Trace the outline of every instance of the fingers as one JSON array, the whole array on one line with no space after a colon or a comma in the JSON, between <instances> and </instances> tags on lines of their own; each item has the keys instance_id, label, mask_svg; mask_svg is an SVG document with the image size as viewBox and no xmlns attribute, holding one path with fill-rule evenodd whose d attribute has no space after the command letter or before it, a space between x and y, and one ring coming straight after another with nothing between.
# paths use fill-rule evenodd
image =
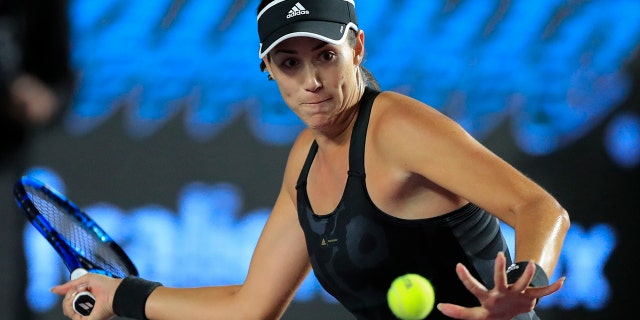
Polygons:
<instances>
[{"instance_id":1,"label":"fingers","mask_svg":"<svg viewBox=\"0 0 640 320\"><path fill-rule=\"evenodd\" d=\"M58 285L51 288L50 291L59 295L64 295L72 288L77 287L84 284L86 287L87 283L87 279L85 275L81 277L67 282L63 284Z\"/></svg>"},{"instance_id":2,"label":"fingers","mask_svg":"<svg viewBox=\"0 0 640 320\"><path fill-rule=\"evenodd\" d=\"M84 276L79 278L51 288L51 292L59 295L64 296L62 303L63 314L69 318L73 320L78 320L89 319L91 318L85 318L74 310L73 305L74 300L80 292L88 291L89 287L88 282L88 278Z\"/></svg>"},{"instance_id":3,"label":"fingers","mask_svg":"<svg viewBox=\"0 0 640 320\"><path fill-rule=\"evenodd\" d=\"M460 306L448 303L440 303L436 305L436 308L445 315L452 318L457 319L463 319L465 314L465 308Z\"/></svg>"},{"instance_id":4,"label":"fingers","mask_svg":"<svg viewBox=\"0 0 640 320\"><path fill-rule=\"evenodd\" d=\"M511 289L515 291L521 292L528 288L530 283L533 278L535 271L536 268L534 263L531 261L529 261L526 266L524 271L521 276L516 282L511 285Z\"/></svg>"},{"instance_id":5,"label":"fingers","mask_svg":"<svg viewBox=\"0 0 640 320\"><path fill-rule=\"evenodd\" d=\"M465 287L481 301L485 298L488 293L488 291L484 285L472 276L466 267L463 264L459 263L456 266L456 271L459 278Z\"/></svg>"},{"instance_id":6,"label":"fingers","mask_svg":"<svg viewBox=\"0 0 640 320\"><path fill-rule=\"evenodd\" d=\"M73 285L68 282L63 284L55 286L49 290L52 291L50 292L60 295L65 295Z\"/></svg>"},{"instance_id":7,"label":"fingers","mask_svg":"<svg viewBox=\"0 0 640 320\"><path fill-rule=\"evenodd\" d=\"M76 320L81 320L83 319L82 315L78 314L73 308L73 302L76 297L81 291L75 288L71 288L73 289L68 290L63 300L62 304L63 314L71 319ZM79 289L86 289L86 287Z\"/></svg>"},{"instance_id":8,"label":"fingers","mask_svg":"<svg viewBox=\"0 0 640 320\"><path fill-rule=\"evenodd\" d=\"M499 290L503 290L507 289L507 285L506 268L506 259L503 252L498 252L495 262L494 267L494 280L495 288Z\"/></svg>"},{"instance_id":9,"label":"fingers","mask_svg":"<svg viewBox=\"0 0 640 320\"><path fill-rule=\"evenodd\" d=\"M465 319L470 320L481 319L485 319L487 315L486 309L483 309L479 307L469 308L463 307L458 305L447 303L440 303L436 305L437 309L446 316L455 319Z\"/></svg>"},{"instance_id":10,"label":"fingers","mask_svg":"<svg viewBox=\"0 0 640 320\"><path fill-rule=\"evenodd\" d=\"M506 268L507 261L504 252L498 252L494 267L494 277L495 287L489 290L477 279L473 276L465 266L459 262L456 266L456 273L463 284L480 302L482 306L469 308L449 303L439 303L437 307L444 315L456 319L494 319L499 315L500 320L506 316L515 315L532 310L535 306L536 300L544 296L549 295L559 290L563 285L565 278L561 278L550 285L542 287L529 287L536 271L536 265L531 260L522 271L521 277L512 284L508 284Z\"/></svg>"},{"instance_id":11,"label":"fingers","mask_svg":"<svg viewBox=\"0 0 640 320\"><path fill-rule=\"evenodd\" d=\"M530 297L534 298L538 298L538 299L556 292L561 289L564 284L566 277L562 277L553 283L547 286L541 287L530 287L526 289L525 293Z\"/></svg>"}]
</instances>

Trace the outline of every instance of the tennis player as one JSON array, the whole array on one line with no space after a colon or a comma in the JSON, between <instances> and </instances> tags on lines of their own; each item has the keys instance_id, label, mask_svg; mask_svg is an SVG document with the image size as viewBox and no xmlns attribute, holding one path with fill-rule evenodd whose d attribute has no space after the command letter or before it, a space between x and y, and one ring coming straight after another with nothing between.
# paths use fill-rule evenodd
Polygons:
<instances>
[{"instance_id":1,"label":"tennis player","mask_svg":"<svg viewBox=\"0 0 640 320\"><path fill-rule=\"evenodd\" d=\"M436 307L428 319L537 319L534 309L538 300L561 289L564 277L549 285L569 224L568 214L552 195L482 145L449 118L424 103L398 93L380 90L371 74L362 66L365 53L365 34L358 24L353 0L270 0L259 3L257 19L262 67L277 84L284 101L307 126L291 147L280 192L257 245L244 283L230 286L194 288L171 288L140 278L113 279L96 275L88 275L54 288L54 292L64 295L63 312L72 319L83 319L71 309L71 298L80 290L90 290L98 301L90 319L105 319L116 315L142 319L278 319L285 311L300 284L312 268L322 286L358 319L394 319L386 300L386 293L393 278L406 273L418 273L431 280L436 292ZM513 227L516 233L515 264L511 259L500 228L499 219Z\"/></svg>"}]
</instances>

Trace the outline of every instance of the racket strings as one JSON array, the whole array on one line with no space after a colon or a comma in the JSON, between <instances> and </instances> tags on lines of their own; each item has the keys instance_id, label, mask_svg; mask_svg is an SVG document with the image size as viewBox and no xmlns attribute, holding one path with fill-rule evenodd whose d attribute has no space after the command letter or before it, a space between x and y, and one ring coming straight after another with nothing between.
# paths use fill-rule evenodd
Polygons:
<instances>
[{"instance_id":1,"label":"racket strings","mask_svg":"<svg viewBox=\"0 0 640 320\"><path fill-rule=\"evenodd\" d=\"M80 220L80 217L73 216L62 206L50 200L46 193L38 189L31 189L27 191L32 202L51 226L58 232L62 239L87 260L92 262L96 267L108 272L117 277L124 277L129 274L128 265L121 260L120 256L113 251L111 247L92 230Z\"/></svg>"}]
</instances>

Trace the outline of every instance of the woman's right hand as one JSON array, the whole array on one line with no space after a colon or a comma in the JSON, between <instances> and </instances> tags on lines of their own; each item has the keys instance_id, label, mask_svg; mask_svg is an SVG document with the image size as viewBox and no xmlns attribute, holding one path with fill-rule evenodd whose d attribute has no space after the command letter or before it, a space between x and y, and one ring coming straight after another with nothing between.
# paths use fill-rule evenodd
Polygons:
<instances>
[{"instance_id":1,"label":"woman's right hand","mask_svg":"<svg viewBox=\"0 0 640 320\"><path fill-rule=\"evenodd\" d=\"M64 296L62 303L63 314L74 320L94 320L109 319L115 316L112 307L114 294L122 279L118 279L96 274L89 273L83 276L52 288L51 291L59 295ZM73 301L77 294L84 291L90 291L95 298L95 305L90 315L85 317L78 313L73 308Z\"/></svg>"}]
</instances>

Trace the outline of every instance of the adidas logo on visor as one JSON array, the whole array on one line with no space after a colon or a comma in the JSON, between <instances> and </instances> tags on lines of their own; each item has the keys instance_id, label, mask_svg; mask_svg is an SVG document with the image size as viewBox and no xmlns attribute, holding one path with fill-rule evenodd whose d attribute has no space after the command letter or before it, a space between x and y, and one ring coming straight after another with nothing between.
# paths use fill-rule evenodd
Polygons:
<instances>
[{"instance_id":1,"label":"adidas logo on visor","mask_svg":"<svg viewBox=\"0 0 640 320\"><path fill-rule=\"evenodd\" d=\"M306 15L310 14L308 10L306 10L299 2L295 4L288 13L286 17L287 19L291 18L295 16L302 15Z\"/></svg>"}]
</instances>

